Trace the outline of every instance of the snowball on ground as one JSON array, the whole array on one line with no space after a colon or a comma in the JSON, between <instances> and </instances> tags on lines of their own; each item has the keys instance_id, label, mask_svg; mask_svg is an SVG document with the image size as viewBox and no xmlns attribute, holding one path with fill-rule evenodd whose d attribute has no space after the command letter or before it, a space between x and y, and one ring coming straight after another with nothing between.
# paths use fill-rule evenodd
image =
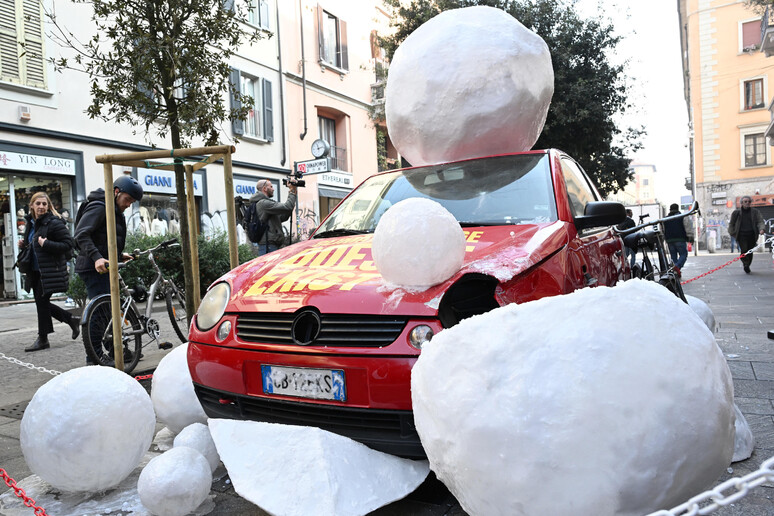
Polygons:
<instances>
[{"instance_id":1,"label":"snowball on ground","mask_svg":"<svg viewBox=\"0 0 774 516\"><path fill-rule=\"evenodd\" d=\"M203 455L194 449L182 446L174 448L151 460L139 476L137 487L140 499L144 506L154 514L161 516L182 516L192 512L207 499L211 488L212 476L209 464Z\"/></svg>"},{"instance_id":2,"label":"snowball on ground","mask_svg":"<svg viewBox=\"0 0 774 516\"><path fill-rule=\"evenodd\" d=\"M378 452L352 440L317 428L219 419L209 419L209 426L218 451L238 494L272 514L307 516L311 514L341 516L366 514L382 506L404 497L418 487L429 473L428 461L413 461Z\"/></svg>"},{"instance_id":3,"label":"snowball on ground","mask_svg":"<svg viewBox=\"0 0 774 516\"><path fill-rule=\"evenodd\" d=\"M135 379L113 368L92 366L73 369L54 378L39 388L24 413L20 431L20 444L26 461L31 471L56 488L65 491L101 491L117 485L140 463L152 440L155 427L155 417L152 404L146 392Z\"/></svg>"},{"instance_id":4,"label":"snowball on ground","mask_svg":"<svg viewBox=\"0 0 774 516\"><path fill-rule=\"evenodd\" d=\"M693 296L685 295L686 300L691 308L702 321L706 324L710 331L714 333L716 329L716 321L713 312L705 302Z\"/></svg>"},{"instance_id":5,"label":"snowball on ground","mask_svg":"<svg viewBox=\"0 0 774 516\"><path fill-rule=\"evenodd\" d=\"M386 281L395 285L420 288L427 287L443 282L458 272L463 263L465 251L465 235L458 221L440 203L424 198L410 198L399 202L389 208L380 219L376 228L372 244L372 254L376 268Z\"/></svg>"},{"instance_id":6,"label":"snowball on ground","mask_svg":"<svg viewBox=\"0 0 774 516\"><path fill-rule=\"evenodd\" d=\"M167 425L170 430L176 434L189 425L196 422L206 423L207 417L195 394L186 356L188 344L184 344L174 349L162 359L154 373L152 381L151 397L158 420Z\"/></svg>"},{"instance_id":7,"label":"snowball on ground","mask_svg":"<svg viewBox=\"0 0 774 516\"><path fill-rule=\"evenodd\" d=\"M200 423L194 423L184 428L174 439L174 447L178 447L183 446L192 448L200 452L207 460L210 466L211 471L214 472L219 464L220 460L217 450L211 436L207 425Z\"/></svg>"},{"instance_id":8,"label":"snowball on ground","mask_svg":"<svg viewBox=\"0 0 774 516\"><path fill-rule=\"evenodd\" d=\"M736 462L744 460L751 456L755 445L755 439L748 422L736 404L734 402L734 409L736 417L735 424L735 431L734 450L732 462Z\"/></svg>"},{"instance_id":9,"label":"snowball on ground","mask_svg":"<svg viewBox=\"0 0 774 516\"><path fill-rule=\"evenodd\" d=\"M549 514L640 515L675 506L708 487L727 468L734 449L733 384L728 366L710 331L685 303L654 282L631 280L613 288L597 287L519 305L510 305L473 317L439 333L424 348L412 372L412 399L416 426L433 470L471 515Z\"/></svg>"},{"instance_id":10,"label":"snowball on ground","mask_svg":"<svg viewBox=\"0 0 774 516\"><path fill-rule=\"evenodd\" d=\"M549 49L541 38L503 10L482 6L445 11L426 22L405 39L394 53L385 92L386 121L391 140L402 156L415 166L528 150L535 144L543 127L553 92L554 77Z\"/></svg>"}]
</instances>

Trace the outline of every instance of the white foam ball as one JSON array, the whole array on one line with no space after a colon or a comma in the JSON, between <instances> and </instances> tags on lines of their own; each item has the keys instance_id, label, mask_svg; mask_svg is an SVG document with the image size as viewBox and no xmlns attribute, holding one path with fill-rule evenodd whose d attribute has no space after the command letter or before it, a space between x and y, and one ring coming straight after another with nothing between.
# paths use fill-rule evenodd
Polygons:
<instances>
[{"instance_id":1,"label":"white foam ball","mask_svg":"<svg viewBox=\"0 0 774 516\"><path fill-rule=\"evenodd\" d=\"M410 198L399 202L389 208L380 219L376 228L372 244L372 255L377 269L387 282L398 285L413 287L427 287L443 282L458 272L464 260L465 248L465 237L463 231L453 215L437 202L423 198Z\"/></svg>"},{"instance_id":2,"label":"white foam ball","mask_svg":"<svg viewBox=\"0 0 774 516\"><path fill-rule=\"evenodd\" d=\"M728 366L712 335L685 303L654 282L631 280L613 288L598 287L518 305L512 304L472 318L437 334L424 348L412 371L411 391L416 426L433 470L471 515L555 514L640 515L675 506L710 486L727 468L734 449L733 384Z\"/></svg>"},{"instance_id":3,"label":"white foam ball","mask_svg":"<svg viewBox=\"0 0 774 516\"><path fill-rule=\"evenodd\" d=\"M713 333L716 329L716 321L713 312L705 302L693 296L685 295L686 300L691 308L702 320Z\"/></svg>"},{"instance_id":4,"label":"white foam ball","mask_svg":"<svg viewBox=\"0 0 774 516\"><path fill-rule=\"evenodd\" d=\"M734 404L734 409L736 418L735 423L735 437L734 450L732 462L736 462L744 460L751 456L755 445L755 438L749 425L746 419L736 404Z\"/></svg>"},{"instance_id":5,"label":"white foam ball","mask_svg":"<svg viewBox=\"0 0 774 516\"><path fill-rule=\"evenodd\" d=\"M161 360L153 376L152 382L151 397L157 418L168 426L170 430L176 434L189 425L196 422L206 423L207 417L195 394L186 356L188 344L183 344L173 350Z\"/></svg>"},{"instance_id":6,"label":"white foam ball","mask_svg":"<svg viewBox=\"0 0 774 516\"><path fill-rule=\"evenodd\" d=\"M214 472L220 461L219 456L208 426L201 423L194 423L184 428L174 439L174 447L188 447L199 451L207 460L210 466L211 471Z\"/></svg>"},{"instance_id":7,"label":"white foam ball","mask_svg":"<svg viewBox=\"0 0 774 516\"><path fill-rule=\"evenodd\" d=\"M205 501L211 489L212 476L209 464L203 455L194 449L186 447L175 447L150 461L141 472L137 486L139 496L143 505L156 516L181 516L191 513Z\"/></svg>"},{"instance_id":8,"label":"white foam ball","mask_svg":"<svg viewBox=\"0 0 774 516\"><path fill-rule=\"evenodd\" d=\"M39 388L24 413L21 424L20 435L21 448L30 470L57 489L73 492L92 492L105 490L118 484L138 465L153 439L155 420L152 404L146 392L135 379L113 368L92 366L73 369L54 378Z\"/></svg>"},{"instance_id":9,"label":"white foam ball","mask_svg":"<svg viewBox=\"0 0 774 516\"><path fill-rule=\"evenodd\" d=\"M553 91L554 77L549 49L542 39L504 11L491 7L477 6L446 11L426 22L405 39L394 54L385 91L385 112L390 138L402 156L415 166L532 149L544 125Z\"/></svg>"}]
</instances>

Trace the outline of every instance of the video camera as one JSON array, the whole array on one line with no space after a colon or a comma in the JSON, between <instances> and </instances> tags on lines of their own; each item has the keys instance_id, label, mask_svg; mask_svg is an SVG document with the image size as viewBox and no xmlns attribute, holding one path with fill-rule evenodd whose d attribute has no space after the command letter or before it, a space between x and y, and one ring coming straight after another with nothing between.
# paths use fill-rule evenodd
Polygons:
<instances>
[{"instance_id":1,"label":"video camera","mask_svg":"<svg viewBox=\"0 0 774 516\"><path fill-rule=\"evenodd\" d=\"M295 171L287 178L282 178L282 184L286 186L289 184L292 184L300 188L305 186L305 180L301 179L303 176L302 172Z\"/></svg>"}]
</instances>

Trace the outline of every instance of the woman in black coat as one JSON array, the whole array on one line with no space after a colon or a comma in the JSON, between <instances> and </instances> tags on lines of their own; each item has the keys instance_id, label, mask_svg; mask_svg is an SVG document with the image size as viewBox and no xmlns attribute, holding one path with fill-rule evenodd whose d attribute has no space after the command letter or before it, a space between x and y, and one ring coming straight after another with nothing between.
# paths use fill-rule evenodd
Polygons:
<instances>
[{"instance_id":1,"label":"woman in black coat","mask_svg":"<svg viewBox=\"0 0 774 516\"><path fill-rule=\"evenodd\" d=\"M53 332L52 317L69 325L72 330L72 338L76 339L80 331L80 320L58 306L50 302L50 298L53 293L67 291L69 283L69 276L67 268L67 258L72 256L74 242L64 222L53 207L46 192L36 192L30 200L30 214L26 216L27 224L24 233L23 240L19 243L20 247L32 246L31 261L31 268L27 275L27 284L32 287L37 310L38 326L38 336L33 345L24 350L28 352L36 351L49 348L48 334Z\"/></svg>"}]
</instances>

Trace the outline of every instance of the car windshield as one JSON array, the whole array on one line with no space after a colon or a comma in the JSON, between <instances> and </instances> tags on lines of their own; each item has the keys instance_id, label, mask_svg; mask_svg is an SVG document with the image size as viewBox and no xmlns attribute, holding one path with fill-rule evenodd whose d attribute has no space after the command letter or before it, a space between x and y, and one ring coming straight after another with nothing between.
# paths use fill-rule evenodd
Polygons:
<instances>
[{"instance_id":1,"label":"car windshield","mask_svg":"<svg viewBox=\"0 0 774 516\"><path fill-rule=\"evenodd\" d=\"M465 227L479 226L546 223L557 219L550 170L548 154L522 154L486 158L410 169L377 175L366 180L347 198L341 203L315 233L316 238L373 232L379 220L388 208L405 199L415 197L431 199L441 204Z\"/></svg>"}]
</instances>

